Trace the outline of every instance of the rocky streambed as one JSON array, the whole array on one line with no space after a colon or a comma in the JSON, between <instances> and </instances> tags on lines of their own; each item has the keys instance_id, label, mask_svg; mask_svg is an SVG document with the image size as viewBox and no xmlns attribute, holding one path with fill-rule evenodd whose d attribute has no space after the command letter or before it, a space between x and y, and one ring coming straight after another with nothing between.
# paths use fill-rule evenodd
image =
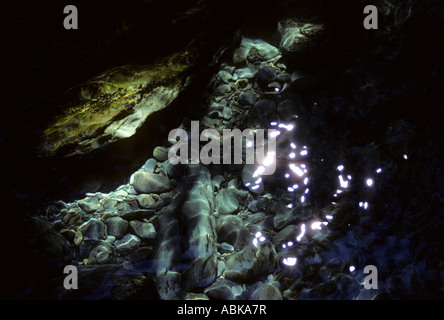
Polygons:
<instances>
[{"instance_id":1,"label":"rocky streambed","mask_svg":"<svg viewBox=\"0 0 444 320\"><path fill-rule=\"evenodd\" d=\"M73 255L70 263L77 266L83 289L73 294L62 289L60 299L73 296L99 298L128 298L148 288L153 296L164 299L361 299L412 297L435 286L434 279L441 271L427 268L435 260L441 246L438 242L436 250L417 247L418 241L431 226L421 213L438 207L439 201L434 194L426 205L417 199L425 192L409 182L412 159L422 150L434 153L417 139L415 126L401 119L392 122L380 136L364 135L344 144L340 135L357 134L355 130L332 123L327 119L333 115L350 115L354 121L365 121L366 114L353 113L346 98L323 96L322 86L316 76L305 71L289 69L281 60L282 56L280 49L262 40L243 37L240 47L234 51L233 60L222 64L207 86L204 114L200 119L200 129L214 129L222 133L223 129L274 128L278 130L276 157L277 171L271 176L255 175L258 165L212 164L171 164L168 159L168 149L174 142L154 148L153 157L131 176L128 183L109 193L90 193L83 199L70 203L58 202L58 207L48 217L54 228L64 237L58 237ZM364 283L366 265L375 265L380 276L377 289L365 289ZM404 208L400 191L410 187L412 202ZM179 127L190 133L190 119ZM430 250L423 257L412 260L422 250ZM418 224L418 232L409 232L412 223ZM386 192L387 187L392 189L389 198ZM431 174L430 168L422 174ZM335 130L346 131L335 134Z\"/></svg>"},{"instance_id":2,"label":"rocky streambed","mask_svg":"<svg viewBox=\"0 0 444 320\"><path fill-rule=\"evenodd\" d=\"M377 299L443 298L442 196L443 166L438 119L428 120L437 105L433 95L442 78L438 77L437 52L410 44L421 32L406 33L422 24L422 19L403 20L401 8L387 11L384 18L398 17L396 24L379 33L379 38L364 33L341 38L340 25L324 25L321 19L285 18L274 24L273 37L259 37L256 28L243 30L238 44L218 61L208 82L197 89L195 99L178 100L182 118L177 128L191 133L193 121L199 121L200 130L212 129L222 135L224 129L276 129L276 152L268 159L277 165L273 175L264 175L257 164L170 164L167 152L177 141L167 139L167 131L160 132L150 157L138 168L127 175L125 183L106 191L95 188L76 200L57 200L27 222L27 229L34 234L32 248L43 248L41 264L51 271L51 285L37 282L34 286L47 286L50 296L60 299L220 299L224 300ZM80 289L67 291L63 286L63 265L77 266ZM141 83L111 92L113 98L125 100L125 88L133 89L144 99L152 93L142 76ZM376 266L378 275L377 288L367 289L365 267ZM162 74L158 85L169 84L161 79L178 79ZM19 293L24 297L35 289L31 286ZM87 105L97 103L89 95ZM430 60L417 58L430 54ZM200 151L206 145L201 140Z\"/></svg>"}]
</instances>

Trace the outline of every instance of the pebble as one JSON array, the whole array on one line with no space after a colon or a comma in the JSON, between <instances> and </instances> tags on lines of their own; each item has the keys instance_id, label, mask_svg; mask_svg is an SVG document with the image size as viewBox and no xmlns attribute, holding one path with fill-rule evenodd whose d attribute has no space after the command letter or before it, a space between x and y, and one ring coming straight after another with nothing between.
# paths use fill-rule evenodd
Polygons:
<instances>
[{"instance_id":1,"label":"pebble","mask_svg":"<svg viewBox=\"0 0 444 320\"><path fill-rule=\"evenodd\" d=\"M119 253L127 253L133 251L140 245L141 241L138 237L132 234L127 234L120 240L115 241L116 249Z\"/></svg>"},{"instance_id":2,"label":"pebble","mask_svg":"<svg viewBox=\"0 0 444 320\"><path fill-rule=\"evenodd\" d=\"M213 283L211 286L210 286L203 291L210 299L217 300L235 300L242 295L244 291L244 287L232 281L223 278Z\"/></svg>"},{"instance_id":3,"label":"pebble","mask_svg":"<svg viewBox=\"0 0 444 320\"><path fill-rule=\"evenodd\" d=\"M260 284L258 288L254 290L249 299L252 300L283 300L283 298L282 294L279 289L275 284L276 282L272 283L268 283Z\"/></svg>"},{"instance_id":4,"label":"pebble","mask_svg":"<svg viewBox=\"0 0 444 320\"><path fill-rule=\"evenodd\" d=\"M148 208L155 203L155 201L153 197L151 195L147 194L141 194L137 196L137 201L140 207L143 208Z\"/></svg>"},{"instance_id":5,"label":"pebble","mask_svg":"<svg viewBox=\"0 0 444 320\"><path fill-rule=\"evenodd\" d=\"M85 211L87 213L91 213L97 210L99 207L100 206L99 201L96 197L87 197L84 199L79 201L78 203L79 207Z\"/></svg>"},{"instance_id":6,"label":"pebble","mask_svg":"<svg viewBox=\"0 0 444 320\"><path fill-rule=\"evenodd\" d=\"M142 167L143 170L149 173L154 173L157 164L157 160L153 158L149 158Z\"/></svg>"},{"instance_id":7,"label":"pebble","mask_svg":"<svg viewBox=\"0 0 444 320\"><path fill-rule=\"evenodd\" d=\"M237 70L237 74L240 79L244 78L245 79L251 79L255 76L257 71L256 70L254 67L244 67L246 68L241 68Z\"/></svg>"},{"instance_id":8,"label":"pebble","mask_svg":"<svg viewBox=\"0 0 444 320\"><path fill-rule=\"evenodd\" d=\"M79 227L79 231L83 234L83 239L104 239L106 236L106 226L103 222L98 219L94 218L92 218L84 223Z\"/></svg>"},{"instance_id":9,"label":"pebble","mask_svg":"<svg viewBox=\"0 0 444 320\"><path fill-rule=\"evenodd\" d=\"M86 264L88 265L99 264L105 264L110 263L114 260L115 256L114 248L113 248L112 244L105 241L103 241L100 245L96 246L91 252L86 260Z\"/></svg>"},{"instance_id":10,"label":"pebble","mask_svg":"<svg viewBox=\"0 0 444 320\"><path fill-rule=\"evenodd\" d=\"M234 251L235 249L232 245L226 242L222 242L219 246L218 248L220 253L224 254L226 253L230 253Z\"/></svg>"},{"instance_id":11,"label":"pebble","mask_svg":"<svg viewBox=\"0 0 444 320\"><path fill-rule=\"evenodd\" d=\"M169 149L165 147L161 146L158 146L154 148L153 153L153 158L158 161L161 162L162 162L168 159L168 153Z\"/></svg>"},{"instance_id":12,"label":"pebble","mask_svg":"<svg viewBox=\"0 0 444 320\"><path fill-rule=\"evenodd\" d=\"M156 235L156 231L152 223L137 221L139 220L134 220L130 222L130 226L132 230L136 235L145 240L151 240L155 239Z\"/></svg>"},{"instance_id":13,"label":"pebble","mask_svg":"<svg viewBox=\"0 0 444 320\"><path fill-rule=\"evenodd\" d=\"M272 67L268 66L263 66L258 72L258 78L262 81L267 83L272 82L276 79L276 75L277 76L275 71Z\"/></svg>"},{"instance_id":14,"label":"pebble","mask_svg":"<svg viewBox=\"0 0 444 320\"><path fill-rule=\"evenodd\" d=\"M163 175L144 172L139 171L133 174L131 178L131 182L130 182L138 193L162 193L170 190L171 186L168 178Z\"/></svg>"},{"instance_id":15,"label":"pebble","mask_svg":"<svg viewBox=\"0 0 444 320\"><path fill-rule=\"evenodd\" d=\"M222 96L232 91L230 86L226 84L221 84L223 85L220 85L213 91L213 95L216 96Z\"/></svg>"},{"instance_id":16,"label":"pebble","mask_svg":"<svg viewBox=\"0 0 444 320\"><path fill-rule=\"evenodd\" d=\"M116 239L120 239L127 233L128 223L128 222L120 217L111 217L106 220L105 223L107 227L107 231L108 235L114 236Z\"/></svg>"},{"instance_id":17,"label":"pebble","mask_svg":"<svg viewBox=\"0 0 444 320\"><path fill-rule=\"evenodd\" d=\"M220 70L217 74L222 81L227 84L232 80L232 76L229 72L224 70Z\"/></svg>"},{"instance_id":18,"label":"pebble","mask_svg":"<svg viewBox=\"0 0 444 320\"><path fill-rule=\"evenodd\" d=\"M254 105L257 100L256 96L250 92L246 92L239 95L239 102L244 105Z\"/></svg>"}]
</instances>

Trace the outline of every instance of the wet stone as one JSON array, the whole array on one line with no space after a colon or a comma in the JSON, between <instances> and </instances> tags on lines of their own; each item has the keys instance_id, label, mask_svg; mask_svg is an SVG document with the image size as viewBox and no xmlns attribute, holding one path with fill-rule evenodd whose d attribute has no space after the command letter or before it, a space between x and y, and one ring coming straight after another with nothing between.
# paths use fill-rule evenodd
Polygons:
<instances>
[{"instance_id":1,"label":"wet stone","mask_svg":"<svg viewBox=\"0 0 444 320\"><path fill-rule=\"evenodd\" d=\"M242 286L232 281L225 279L221 279L212 284L212 285L204 290L204 292L210 299L219 300L235 300L243 294L244 290Z\"/></svg>"},{"instance_id":2,"label":"wet stone","mask_svg":"<svg viewBox=\"0 0 444 320\"><path fill-rule=\"evenodd\" d=\"M131 179L131 183L135 189L139 193L162 193L167 191L171 189L171 187L169 179L163 175L144 172L138 172L134 173Z\"/></svg>"},{"instance_id":3,"label":"wet stone","mask_svg":"<svg viewBox=\"0 0 444 320\"><path fill-rule=\"evenodd\" d=\"M108 242L104 241L100 244L100 245L96 246L91 252L86 260L86 264L88 265L99 264L105 264L113 262L113 261L115 257L115 251L112 244Z\"/></svg>"},{"instance_id":4,"label":"wet stone","mask_svg":"<svg viewBox=\"0 0 444 320\"><path fill-rule=\"evenodd\" d=\"M96 211L99 207L99 200L95 197L87 197L84 199L79 201L78 203L79 207L83 209L86 213L90 213Z\"/></svg>"},{"instance_id":5,"label":"wet stone","mask_svg":"<svg viewBox=\"0 0 444 320\"><path fill-rule=\"evenodd\" d=\"M156 169L157 161L157 160L153 158L149 158L145 163L142 168L143 170L149 173L154 173L155 167Z\"/></svg>"},{"instance_id":6,"label":"wet stone","mask_svg":"<svg viewBox=\"0 0 444 320\"><path fill-rule=\"evenodd\" d=\"M215 201L215 209L221 214L231 214L238 210L239 205L239 201L237 197L236 196L236 190L228 189L221 189L216 196Z\"/></svg>"},{"instance_id":7,"label":"wet stone","mask_svg":"<svg viewBox=\"0 0 444 320\"><path fill-rule=\"evenodd\" d=\"M258 288L254 290L250 297L250 300L283 300L283 298L282 294L277 286L273 283L266 283L265 284L261 284Z\"/></svg>"},{"instance_id":8,"label":"wet stone","mask_svg":"<svg viewBox=\"0 0 444 320\"><path fill-rule=\"evenodd\" d=\"M237 73L239 78L252 79L256 74L256 70L252 67L247 67L239 69L238 68Z\"/></svg>"},{"instance_id":9,"label":"wet stone","mask_svg":"<svg viewBox=\"0 0 444 320\"><path fill-rule=\"evenodd\" d=\"M229 72L224 70L220 70L217 74L221 80L222 81L227 84L232 80L232 76Z\"/></svg>"},{"instance_id":10,"label":"wet stone","mask_svg":"<svg viewBox=\"0 0 444 320\"><path fill-rule=\"evenodd\" d=\"M128 222L120 217L111 217L104 222L107 226L108 235L110 235L116 237L116 239L120 239L121 238L127 233L128 223Z\"/></svg>"},{"instance_id":11,"label":"wet stone","mask_svg":"<svg viewBox=\"0 0 444 320\"><path fill-rule=\"evenodd\" d=\"M139 245L141 241L137 236L130 234L128 234L120 240L115 241L116 248L119 253L127 253L135 250Z\"/></svg>"},{"instance_id":12,"label":"wet stone","mask_svg":"<svg viewBox=\"0 0 444 320\"><path fill-rule=\"evenodd\" d=\"M272 82L276 79L276 75L277 76L275 71L272 67L268 66L265 66L259 70L257 75L260 80L267 83Z\"/></svg>"},{"instance_id":13,"label":"wet stone","mask_svg":"<svg viewBox=\"0 0 444 320\"><path fill-rule=\"evenodd\" d=\"M146 194L141 194L137 196L137 201L140 207L144 208L148 208L154 204L155 202L154 198L150 195Z\"/></svg>"},{"instance_id":14,"label":"wet stone","mask_svg":"<svg viewBox=\"0 0 444 320\"><path fill-rule=\"evenodd\" d=\"M156 231L153 225L153 224L147 222L143 222L136 220L134 220L130 222L130 226L132 230L136 235L145 240L151 240L155 239L156 235Z\"/></svg>"},{"instance_id":15,"label":"wet stone","mask_svg":"<svg viewBox=\"0 0 444 320\"><path fill-rule=\"evenodd\" d=\"M84 239L104 239L106 236L106 225L101 221L97 219L93 218L82 224L79 228L79 230L82 234Z\"/></svg>"},{"instance_id":16,"label":"wet stone","mask_svg":"<svg viewBox=\"0 0 444 320\"><path fill-rule=\"evenodd\" d=\"M234 251L235 249L232 245L226 242L224 242L220 244L218 248L219 252L223 254L228 253L230 253Z\"/></svg>"},{"instance_id":17,"label":"wet stone","mask_svg":"<svg viewBox=\"0 0 444 320\"><path fill-rule=\"evenodd\" d=\"M213 95L218 96L222 96L232 91L230 86L226 84L223 84L219 86L213 91Z\"/></svg>"},{"instance_id":18,"label":"wet stone","mask_svg":"<svg viewBox=\"0 0 444 320\"><path fill-rule=\"evenodd\" d=\"M222 242L226 242L232 245L236 248L242 247L244 245L248 242L249 232L244 226L243 221L239 217L232 215L227 215L219 218L217 222L216 231L218 240Z\"/></svg>"},{"instance_id":19,"label":"wet stone","mask_svg":"<svg viewBox=\"0 0 444 320\"><path fill-rule=\"evenodd\" d=\"M153 158L158 161L161 162L162 162L168 159L168 148L161 146L157 146L153 151Z\"/></svg>"},{"instance_id":20,"label":"wet stone","mask_svg":"<svg viewBox=\"0 0 444 320\"><path fill-rule=\"evenodd\" d=\"M253 93L249 92L246 92L239 95L239 102L244 105L254 105L257 99L255 95Z\"/></svg>"}]
</instances>

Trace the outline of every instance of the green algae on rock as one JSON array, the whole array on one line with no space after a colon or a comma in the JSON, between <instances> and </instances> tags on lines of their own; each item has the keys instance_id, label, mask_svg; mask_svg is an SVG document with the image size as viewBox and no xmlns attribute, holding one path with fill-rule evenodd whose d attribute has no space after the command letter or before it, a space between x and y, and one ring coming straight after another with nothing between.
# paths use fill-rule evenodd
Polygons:
<instances>
[{"instance_id":1,"label":"green algae on rock","mask_svg":"<svg viewBox=\"0 0 444 320\"><path fill-rule=\"evenodd\" d=\"M191 51L185 50L167 57L147 66L119 66L105 72L97 77L69 90L65 95L67 102L63 109L63 113L57 116L43 133L42 142L39 154L43 156L51 156L56 155L69 156L86 153L120 139L131 137L150 115L168 106L188 84L190 78L186 71L189 70Z\"/></svg>"}]
</instances>

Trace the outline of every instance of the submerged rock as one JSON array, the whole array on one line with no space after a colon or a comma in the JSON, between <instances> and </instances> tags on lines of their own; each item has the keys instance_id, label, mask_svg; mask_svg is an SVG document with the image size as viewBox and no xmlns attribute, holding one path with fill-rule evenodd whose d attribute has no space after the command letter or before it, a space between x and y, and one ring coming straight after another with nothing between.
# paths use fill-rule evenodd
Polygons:
<instances>
[{"instance_id":1,"label":"submerged rock","mask_svg":"<svg viewBox=\"0 0 444 320\"><path fill-rule=\"evenodd\" d=\"M163 175L159 174L155 174L144 172L136 172L131 178L131 182L130 182L138 193L162 193L167 191L171 189L171 186L168 178Z\"/></svg>"},{"instance_id":2,"label":"submerged rock","mask_svg":"<svg viewBox=\"0 0 444 320\"><path fill-rule=\"evenodd\" d=\"M141 242L141 240L136 236L131 234L127 234L127 235L120 240L119 240L115 242L116 248L119 253L127 253L133 251L138 247Z\"/></svg>"},{"instance_id":3,"label":"submerged rock","mask_svg":"<svg viewBox=\"0 0 444 320\"><path fill-rule=\"evenodd\" d=\"M83 209L86 213L90 213L96 211L99 207L100 206L99 201L96 197L88 197L84 199L79 201L78 203L79 207Z\"/></svg>"},{"instance_id":4,"label":"submerged rock","mask_svg":"<svg viewBox=\"0 0 444 320\"><path fill-rule=\"evenodd\" d=\"M79 230L82 234L84 239L104 239L106 236L106 225L101 221L97 219L93 218L83 223L79 228Z\"/></svg>"},{"instance_id":5,"label":"submerged rock","mask_svg":"<svg viewBox=\"0 0 444 320\"><path fill-rule=\"evenodd\" d=\"M240 285L234 282L227 279L220 279L204 290L204 292L210 299L217 300L235 300L243 294L244 288Z\"/></svg>"},{"instance_id":6,"label":"submerged rock","mask_svg":"<svg viewBox=\"0 0 444 320\"><path fill-rule=\"evenodd\" d=\"M142 239L147 240L151 240L155 239L156 235L156 231L152 223L147 222L143 222L135 220L134 220L129 223L134 233Z\"/></svg>"},{"instance_id":7,"label":"submerged rock","mask_svg":"<svg viewBox=\"0 0 444 320\"><path fill-rule=\"evenodd\" d=\"M120 217L111 217L105 221L107 228L108 235L114 236L118 239L122 238L127 232L128 224L128 222Z\"/></svg>"},{"instance_id":8,"label":"submerged rock","mask_svg":"<svg viewBox=\"0 0 444 320\"><path fill-rule=\"evenodd\" d=\"M267 283L259 285L259 286L251 295L249 299L252 300L283 300L283 298L282 294L277 286L273 283Z\"/></svg>"}]
</instances>

